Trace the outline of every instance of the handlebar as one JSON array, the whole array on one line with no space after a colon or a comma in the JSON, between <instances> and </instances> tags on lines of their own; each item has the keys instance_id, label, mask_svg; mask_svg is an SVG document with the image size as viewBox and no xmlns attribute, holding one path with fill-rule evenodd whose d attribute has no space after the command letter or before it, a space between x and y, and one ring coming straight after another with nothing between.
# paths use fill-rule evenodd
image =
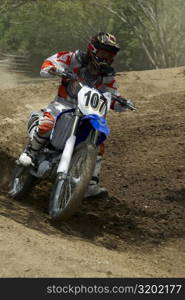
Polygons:
<instances>
[{"instance_id":1,"label":"handlebar","mask_svg":"<svg viewBox=\"0 0 185 300\"><path fill-rule=\"evenodd\" d=\"M125 98L113 96L112 94L112 100L114 100L121 104L123 106L131 110L136 110L136 108L132 102L131 100ZM76 80L78 79L78 75L72 72L62 71L55 74L60 77L65 77L72 80ZM79 83L82 88L84 84L80 81L79 82Z\"/></svg>"},{"instance_id":2,"label":"handlebar","mask_svg":"<svg viewBox=\"0 0 185 300\"><path fill-rule=\"evenodd\" d=\"M136 108L130 99L128 99L120 97L113 96L112 99L113 100L117 101L119 103L123 106L124 106L129 109L132 110L136 110Z\"/></svg>"},{"instance_id":3,"label":"handlebar","mask_svg":"<svg viewBox=\"0 0 185 300\"><path fill-rule=\"evenodd\" d=\"M61 71L61 72L56 73L57 76L62 77L66 77L68 79L77 80L78 78L77 74L76 74L72 72Z\"/></svg>"}]
</instances>

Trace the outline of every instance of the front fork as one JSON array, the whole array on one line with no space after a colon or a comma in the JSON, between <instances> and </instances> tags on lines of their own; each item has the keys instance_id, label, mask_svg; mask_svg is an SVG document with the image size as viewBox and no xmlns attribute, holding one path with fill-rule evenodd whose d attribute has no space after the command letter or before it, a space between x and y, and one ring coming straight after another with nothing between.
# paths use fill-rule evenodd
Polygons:
<instances>
[{"instance_id":1,"label":"front fork","mask_svg":"<svg viewBox=\"0 0 185 300\"><path fill-rule=\"evenodd\" d=\"M96 145L97 143L99 132L96 130L93 135L92 138L92 143Z\"/></svg>"},{"instance_id":2,"label":"front fork","mask_svg":"<svg viewBox=\"0 0 185 300\"><path fill-rule=\"evenodd\" d=\"M73 154L74 148L76 141L76 133L78 126L78 125L80 118L82 115L78 107L75 111L75 117L73 125L71 130L71 134L69 138L67 140L62 154L60 160L57 170L57 174L61 175L60 176L60 179L65 179L67 176L71 160ZM96 129L95 131L93 130L90 135L90 139L93 144L96 145L98 138L99 133Z\"/></svg>"},{"instance_id":3,"label":"front fork","mask_svg":"<svg viewBox=\"0 0 185 300\"><path fill-rule=\"evenodd\" d=\"M62 154L60 160L57 170L57 174L60 174L63 179L67 177L67 175L69 168L73 152L76 140L76 133L78 125L78 124L81 114L80 110L77 108L75 111L75 117L73 125L71 130L71 134L69 138L67 140Z\"/></svg>"}]
</instances>

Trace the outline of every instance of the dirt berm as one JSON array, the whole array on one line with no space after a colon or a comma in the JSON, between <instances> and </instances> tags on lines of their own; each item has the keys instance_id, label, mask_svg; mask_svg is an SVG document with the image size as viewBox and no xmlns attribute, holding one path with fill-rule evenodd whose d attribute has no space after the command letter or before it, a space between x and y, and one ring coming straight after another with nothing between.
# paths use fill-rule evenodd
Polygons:
<instances>
[{"instance_id":1,"label":"dirt berm","mask_svg":"<svg viewBox=\"0 0 185 300\"><path fill-rule=\"evenodd\" d=\"M15 159L20 153L26 141L26 124L30 112L43 107L55 96L58 81L40 80L31 83L27 78L0 74L0 102L1 106L0 119L0 165L1 169L0 186L0 277L185 277L185 136L185 67L180 68L135 72L119 73L117 77L122 95L133 99L138 111L121 113L110 112L108 119L111 130L111 134L106 143L106 150L103 168L101 176L101 184L109 189L110 196L105 199L93 199L89 201L84 201L81 210L67 222L56 225L51 222L47 214L47 210L50 188L46 182L41 185L23 202L15 202L7 196L8 183Z\"/></svg>"}]
</instances>

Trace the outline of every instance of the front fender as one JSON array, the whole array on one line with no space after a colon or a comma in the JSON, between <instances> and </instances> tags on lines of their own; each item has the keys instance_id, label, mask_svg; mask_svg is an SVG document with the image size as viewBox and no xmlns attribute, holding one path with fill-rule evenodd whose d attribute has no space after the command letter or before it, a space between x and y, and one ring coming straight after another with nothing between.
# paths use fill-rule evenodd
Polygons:
<instances>
[{"instance_id":1,"label":"front fender","mask_svg":"<svg viewBox=\"0 0 185 300\"><path fill-rule=\"evenodd\" d=\"M106 119L97 115L93 114L89 114L82 118L82 120L87 120L87 118L90 122L90 123L94 129L106 135L106 137L110 134L110 130L107 124L107 123Z\"/></svg>"},{"instance_id":2,"label":"front fender","mask_svg":"<svg viewBox=\"0 0 185 300\"><path fill-rule=\"evenodd\" d=\"M76 144L77 144L83 141L87 138L89 134L92 129L93 128L98 131L100 132L100 134L98 138L97 145L99 145L105 141L110 132L109 128L108 128L106 120L103 118L93 114L91 114L84 116L81 120L80 125L78 129L77 136L77 140Z\"/></svg>"}]
</instances>

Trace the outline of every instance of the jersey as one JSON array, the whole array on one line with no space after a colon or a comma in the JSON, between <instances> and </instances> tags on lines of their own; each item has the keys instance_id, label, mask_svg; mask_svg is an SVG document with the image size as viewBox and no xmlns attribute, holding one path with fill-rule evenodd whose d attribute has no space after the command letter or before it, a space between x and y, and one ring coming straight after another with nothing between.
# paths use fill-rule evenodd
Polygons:
<instances>
[{"instance_id":1,"label":"jersey","mask_svg":"<svg viewBox=\"0 0 185 300\"><path fill-rule=\"evenodd\" d=\"M56 76L48 72L53 67L54 67L63 71L68 71L73 72L85 83L95 88L101 92L110 92L113 96L121 97L117 87L114 70L111 66L106 73L102 74L94 75L89 72L87 67L88 63L88 55L80 50L73 51L75 52L69 51L62 51L55 54L47 58L43 63L41 67L40 76L48 78L52 78ZM60 83L58 89L58 96L69 101L74 101L75 89L75 85L74 81L63 78ZM115 106L115 101L112 101L111 108L115 110L116 104ZM119 103L117 103L119 107Z\"/></svg>"}]
</instances>

